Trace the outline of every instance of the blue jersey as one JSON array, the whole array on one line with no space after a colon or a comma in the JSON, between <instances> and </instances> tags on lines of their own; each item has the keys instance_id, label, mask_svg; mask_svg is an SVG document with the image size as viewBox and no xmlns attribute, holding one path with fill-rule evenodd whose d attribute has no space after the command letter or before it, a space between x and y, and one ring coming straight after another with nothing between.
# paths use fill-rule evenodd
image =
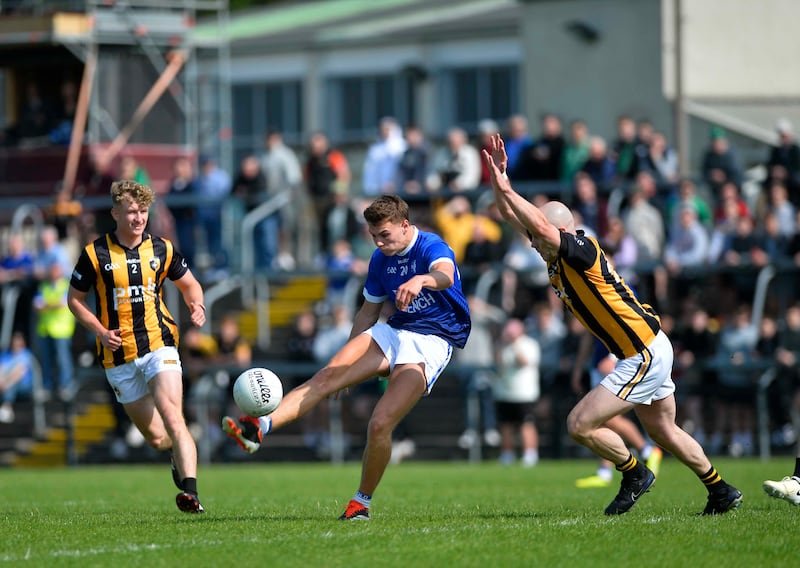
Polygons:
<instances>
[{"instance_id":1,"label":"blue jersey","mask_svg":"<svg viewBox=\"0 0 800 568\"><path fill-rule=\"evenodd\" d=\"M432 265L443 260L452 262L455 268L453 285L444 290L439 291L423 288L419 295L405 311L398 311L386 321L391 327L439 337L456 347L463 348L470 333L471 323L468 305L462 289L460 276L452 249L436 234L419 230L415 227L415 234L409 247L401 253L391 256L384 255L379 249L375 250L370 261L368 273L363 293L368 302L379 303L388 300L395 304L397 288L415 275L429 273Z\"/></svg>"}]
</instances>

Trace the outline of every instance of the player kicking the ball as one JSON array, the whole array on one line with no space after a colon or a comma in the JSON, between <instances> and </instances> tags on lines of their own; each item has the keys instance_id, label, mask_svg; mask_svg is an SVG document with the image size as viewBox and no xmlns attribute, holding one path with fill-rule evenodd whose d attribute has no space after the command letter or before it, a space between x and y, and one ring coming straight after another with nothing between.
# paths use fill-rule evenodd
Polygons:
<instances>
[{"instance_id":1,"label":"player kicking the ball","mask_svg":"<svg viewBox=\"0 0 800 568\"><path fill-rule=\"evenodd\" d=\"M245 450L253 454L260 446L262 436L303 416L326 397L377 376L389 376L388 387L375 407L369 422L359 488L339 520L369 520L370 501L390 460L393 430L423 396L429 393L451 358L454 347L463 348L471 328L470 316L452 249L437 235L420 230L410 223L408 204L396 195L378 197L363 213L377 250L372 255L363 292L364 302L356 315L348 343L313 377L287 394L276 411L269 416L258 418L243 416L237 421L230 417L223 418L222 427ZM395 313L384 323L377 323L383 306L388 301L396 307Z\"/></svg>"}]
</instances>

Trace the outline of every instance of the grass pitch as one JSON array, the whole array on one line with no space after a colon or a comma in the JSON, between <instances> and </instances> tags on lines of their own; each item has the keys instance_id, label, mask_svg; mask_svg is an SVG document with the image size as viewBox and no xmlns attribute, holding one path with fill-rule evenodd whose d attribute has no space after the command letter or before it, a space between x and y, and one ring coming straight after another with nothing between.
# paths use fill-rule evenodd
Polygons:
<instances>
[{"instance_id":1,"label":"grass pitch","mask_svg":"<svg viewBox=\"0 0 800 568\"><path fill-rule=\"evenodd\" d=\"M627 515L608 519L602 512L617 492L618 475L612 488L575 490L573 479L594 473L594 460L544 462L535 468L503 467L493 463L405 463L390 467L373 502L371 522L340 522L336 520L357 486L360 465L242 463L201 467L199 484L206 514L188 515L178 511L168 465L87 467L53 470L0 470L0 564L39 566L363 566L489 566L493 567L550 566L797 566L799 509L762 493L762 479L778 479L792 471L792 457L763 463L755 460L714 460L724 477L745 493L741 510L720 517L694 517L704 507L706 493L697 478L675 460L667 457L654 489Z\"/></svg>"}]
</instances>

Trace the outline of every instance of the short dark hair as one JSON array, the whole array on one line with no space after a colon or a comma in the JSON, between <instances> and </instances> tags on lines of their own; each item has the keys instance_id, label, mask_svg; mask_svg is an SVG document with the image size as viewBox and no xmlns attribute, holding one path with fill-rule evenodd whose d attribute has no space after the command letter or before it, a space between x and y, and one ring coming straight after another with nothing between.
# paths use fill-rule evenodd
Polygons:
<instances>
[{"instance_id":1,"label":"short dark hair","mask_svg":"<svg viewBox=\"0 0 800 568\"><path fill-rule=\"evenodd\" d=\"M399 223L409 218L409 206L403 199L396 195L384 195L377 198L364 210L363 215L368 224L373 226L387 220Z\"/></svg>"}]
</instances>

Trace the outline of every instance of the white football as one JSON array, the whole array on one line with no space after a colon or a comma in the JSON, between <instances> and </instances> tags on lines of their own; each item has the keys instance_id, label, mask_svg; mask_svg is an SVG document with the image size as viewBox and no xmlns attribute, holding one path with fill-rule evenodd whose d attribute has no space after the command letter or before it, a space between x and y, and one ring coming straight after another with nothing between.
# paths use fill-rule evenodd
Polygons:
<instances>
[{"instance_id":1,"label":"white football","mask_svg":"<svg viewBox=\"0 0 800 568\"><path fill-rule=\"evenodd\" d=\"M235 402L244 413L253 417L265 416L275 411L282 400L283 394L283 388L279 377L269 370L264 368L251 368L241 373L234 383L233 390L233 397Z\"/></svg>"}]
</instances>

